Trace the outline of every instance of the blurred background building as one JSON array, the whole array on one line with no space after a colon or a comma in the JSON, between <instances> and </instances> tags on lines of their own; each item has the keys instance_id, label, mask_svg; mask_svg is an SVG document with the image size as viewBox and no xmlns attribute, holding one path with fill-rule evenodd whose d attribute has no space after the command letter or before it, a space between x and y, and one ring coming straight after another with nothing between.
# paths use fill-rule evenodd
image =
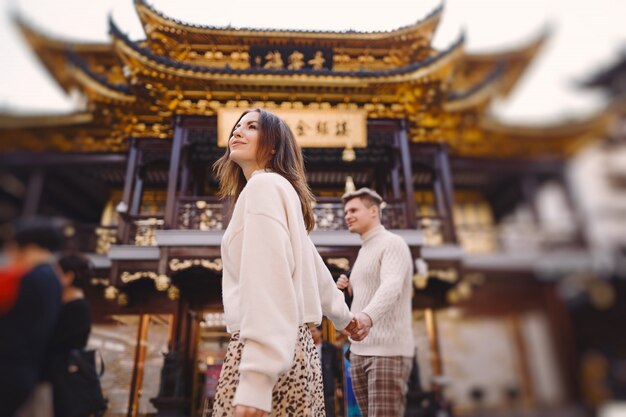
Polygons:
<instances>
[{"instance_id":1,"label":"blurred background building","mask_svg":"<svg viewBox=\"0 0 626 417\"><path fill-rule=\"evenodd\" d=\"M45 215L64 219L69 248L87 252L99 271L88 291L96 322L90 344L104 354L108 370L102 382L111 404L106 416L199 415L209 407L228 338L222 318L220 239L228 221L228 204L217 199L212 163L223 154L230 127L244 108L263 107L286 118L304 149L309 182L317 198L317 228L311 235L334 276L349 270L359 248L359 239L346 231L339 196L347 189L369 186L385 197L384 224L406 238L415 259L414 321L419 377L410 394L409 415L436 415L436 400L443 397L456 415L591 415L605 404L626 398L626 337L622 330L626 312L624 274L626 239L626 119L621 99L626 91L626 66L623 60L581 82L578 88L604 92L609 104L588 117L538 124L506 122L491 111L495 101L508 98L549 37L547 30L518 47L484 53L468 52L464 34L442 49L433 46L433 36L446 11L441 5L412 24L384 32L239 29L182 22L141 0L133 2L145 36L133 41L113 18L109 21L111 42L71 42L48 35L19 15L14 19L28 45L61 88L76 99L76 110L62 115L0 114L0 220L4 233L19 216ZM325 326L326 338L336 340L332 328ZM339 403L337 415L347 415Z\"/></svg>"}]
</instances>

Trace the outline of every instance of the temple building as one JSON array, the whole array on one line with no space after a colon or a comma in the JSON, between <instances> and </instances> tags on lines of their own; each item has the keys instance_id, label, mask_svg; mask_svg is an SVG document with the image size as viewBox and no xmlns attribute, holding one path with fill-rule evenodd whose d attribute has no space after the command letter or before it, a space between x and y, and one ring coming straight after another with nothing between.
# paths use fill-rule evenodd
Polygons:
<instances>
[{"instance_id":1,"label":"temple building","mask_svg":"<svg viewBox=\"0 0 626 417\"><path fill-rule=\"evenodd\" d=\"M134 1L146 38L133 41L110 19L110 43L77 43L49 37L20 17L15 20L27 43L62 89L80 100L76 112L63 115L0 115L0 222L3 231L19 216L45 215L62 219L69 248L88 253L98 271L87 292L95 316L90 346L101 350L108 369L102 381L110 406L106 416L200 416L209 408L228 339L222 317L220 240L229 218L229 203L216 198L217 182L211 166L222 154L233 124L244 109L260 106L287 120L303 150L309 183L316 197L317 228L310 235L334 276L350 270L361 241L346 230L340 197L347 189L369 186L384 196L383 224L406 239L415 261L414 325L419 380L411 392L408 415L424 415L423 400L443 396L459 416L490 410L529 410L564 409L581 402L588 387L576 347L573 317L561 291L564 280L615 273L612 262L600 262L589 241L588 216L583 216L566 167L583 150L605 138L617 119L613 106L589 118L550 126L512 125L491 116L492 103L508 97L549 36L544 33L517 49L482 54L466 51L464 34L442 51L433 47L432 40L444 12L443 5L409 26L382 32L284 30L204 26L185 23L164 14L143 0ZM324 324L326 338L336 341L332 325ZM598 309L611 302L600 290ZM337 403L337 416L347 416L344 404Z\"/></svg>"}]
</instances>

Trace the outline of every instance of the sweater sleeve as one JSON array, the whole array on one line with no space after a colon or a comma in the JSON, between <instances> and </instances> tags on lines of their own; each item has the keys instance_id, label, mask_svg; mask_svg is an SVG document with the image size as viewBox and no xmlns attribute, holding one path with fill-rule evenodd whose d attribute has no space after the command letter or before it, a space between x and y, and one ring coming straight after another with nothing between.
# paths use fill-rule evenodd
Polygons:
<instances>
[{"instance_id":1,"label":"sweater sleeve","mask_svg":"<svg viewBox=\"0 0 626 417\"><path fill-rule=\"evenodd\" d=\"M330 319L338 330L342 330L347 327L353 316L345 302L344 294L338 289L334 280L331 274L313 243L309 240L314 259L319 291L320 299L322 307L322 313Z\"/></svg>"},{"instance_id":2,"label":"sweater sleeve","mask_svg":"<svg viewBox=\"0 0 626 417\"><path fill-rule=\"evenodd\" d=\"M400 237L389 239L385 244L381 261L380 278L380 285L372 298L368 304L363 310L372 320L373 325L398 302L401 296L407 275L410 274L412 266L410 252L406 244Z\"/></svg>"},{"instance_id":3,"label":"sweater sleeve","mask_svg":"<svg viewBox=\"0 0 626 417\"><path fill-rule=\"evenodd\" d=\"M292 279L293 267L293 255L284 217L280 197L275 188L262 186L264 181L260 181L248 190L248 206L244 216L240 276L240 310L241 314L240 335L243 345L242 356L239 369L240 377L232 405L246 405L270 412L273 388L280 374L290 368L292 364L298 330L296 296Z\"/></svg>"}]
</instances>

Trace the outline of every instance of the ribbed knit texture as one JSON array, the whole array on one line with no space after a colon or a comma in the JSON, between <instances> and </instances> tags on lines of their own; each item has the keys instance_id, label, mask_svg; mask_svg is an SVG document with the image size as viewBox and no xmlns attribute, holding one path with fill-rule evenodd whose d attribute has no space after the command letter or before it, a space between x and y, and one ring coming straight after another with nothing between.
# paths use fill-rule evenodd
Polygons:
<instances>
[{"instance_id":1,"label":"ribbed knit texture","mask_svg":"<svg viewBox=\"0 0 626 417\"><path fill-rule=\"evenodd\" d=\"M351 308L353 313L364 312L371 317L373 325L368 336L362 342L352 342L351 351L358 355L369 356L397 356L414 357L415 344L412 329L412 308L411 303L413 288L412 284L413 264L411 253L405 241L399 236L388 231L381 225L362 235L362 245L350 276L354 296Z\"/></svg>"},{"instance_id":2,"label":"ribbed knit texture","mask_svg":"<svg viewBox=\"0 0 626 417\"><path fill-rule=\"evenodd\" d=\"M229 332L239 331L244 345L239 369L240 377L233 403L270 411L273 388L280 375L292 367L299 326L308 323L320 323L323 314L330 318L338 329L345 329L352 317L341 293L307 233L297 193L288 181L276 173L255 171L238 199L221 245L223 265L222 288L225 319Z\"/></svg>"}]
</instances>

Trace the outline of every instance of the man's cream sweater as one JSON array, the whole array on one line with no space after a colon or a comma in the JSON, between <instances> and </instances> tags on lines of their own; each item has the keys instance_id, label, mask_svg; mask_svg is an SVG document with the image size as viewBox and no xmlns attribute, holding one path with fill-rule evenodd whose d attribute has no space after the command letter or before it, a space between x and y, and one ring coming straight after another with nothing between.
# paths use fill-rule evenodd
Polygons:
<instances>
[{"instance_id":1,"label":"man's cream sweater","mask_svg":"<svg viewBox=\"0 0 626 417\"><path fill-rule=\"evenodd\" d=\"M308 323L320 323L323 315L331 319L338 330L344 329L353 317L345 303L344 298L307 233L298 196L295 190L285 178L275 173L255 171L237 200L232 217L222 240L221 249L223 264L223 302L228 332L239 331L244 345L239 371L240 379L233 402L234 405L244 405L270 411L273 388L280 375L292 367L299 326Z\"/></svg>"},{"instance_id":2,"label":"man's cream sweater","mask_svg":"<svg viewBox=\"0 0 626 417\"><path fill-rule=\"evenodd\" d=\"M357 355L370 356L395 356L414 357L415 344L412 329L412 307L411 302L413 290L412 281L413 263L411 254L407 244L401 237L388 231L381 225L361 235L362 245L349 278L353 289L353 299L351 310L355 313L364 312L371 317L373 324L368 336L361 342L352 342L350 350Z\"/></svg>"}]
</instances>

